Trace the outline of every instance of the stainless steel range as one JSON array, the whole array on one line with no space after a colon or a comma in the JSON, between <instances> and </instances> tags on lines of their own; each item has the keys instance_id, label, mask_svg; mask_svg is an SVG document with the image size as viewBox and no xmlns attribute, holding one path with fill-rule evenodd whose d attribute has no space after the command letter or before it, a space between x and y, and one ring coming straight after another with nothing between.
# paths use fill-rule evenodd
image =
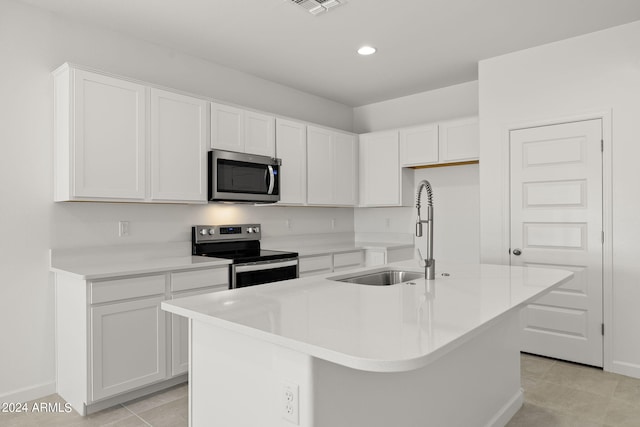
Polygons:
<instances>
[{"instance_id":1,"label":"stainless steel range","mask_svg":"<svg viewBox=\"0 0 640 427\"><path fill-rule=\"evenodd\" d=\"M261 224L219 225L200 225L192 227L192 254L196 255L223 258L232 260L229 273L231 289L297 278L298 274L298 253L262 249L260 244L261 232Z\"/></svg>"}]
</instances>

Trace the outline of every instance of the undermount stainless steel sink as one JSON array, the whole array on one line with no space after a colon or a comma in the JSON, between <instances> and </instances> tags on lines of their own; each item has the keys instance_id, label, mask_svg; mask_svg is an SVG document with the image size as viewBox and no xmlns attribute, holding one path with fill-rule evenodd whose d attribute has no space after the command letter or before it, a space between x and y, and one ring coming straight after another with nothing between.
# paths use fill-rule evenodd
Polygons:
<instances>
[{"instance_id":1,"label":"undermount stainless steel sink","mask_svg":"<svg viewBox=\"0 0 640 427\"><path fill-rule=\"evenodd\" d=\"M381 270L383 271L367 272L360 272L353 275L335 276L337 277L328 278L331 280L358 284L378 286L386 286L424 278L424 273L411 271L397 270Z\"/></svg>"}]
</instances>

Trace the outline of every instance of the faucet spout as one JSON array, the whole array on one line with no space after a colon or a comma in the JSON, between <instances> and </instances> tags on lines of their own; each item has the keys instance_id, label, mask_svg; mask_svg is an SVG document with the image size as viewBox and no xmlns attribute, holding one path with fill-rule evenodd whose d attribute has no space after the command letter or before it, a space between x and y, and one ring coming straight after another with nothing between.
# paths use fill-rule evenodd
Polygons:
<instances>
[{"instance_id":1,"label":"faucet spout","mask_svg":"<svg viewBox=\"0 0 640 427\"><path fill-rule=\"evenodd\" d=\"M433 195L430 183L426 180L422 180L418 185L416 196L417 219L416 226L416 237L421 237L423 234L423 224L427 223L427 238L426 259L423 260L425 268L425 279L430 280L435 280L435 261L433 257ZM425 220L421 219L421 194L423 189L425 189L427 194L427 219Z\"/></svg>"}]
</instances>

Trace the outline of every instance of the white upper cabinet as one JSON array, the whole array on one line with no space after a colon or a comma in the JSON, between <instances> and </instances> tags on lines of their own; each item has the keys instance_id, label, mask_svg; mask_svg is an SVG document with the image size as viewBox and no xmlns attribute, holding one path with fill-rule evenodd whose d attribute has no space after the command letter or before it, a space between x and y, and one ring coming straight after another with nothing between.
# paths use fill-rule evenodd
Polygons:
<instances>
[{"instance_id":1,"label":"white upper cabinet","mask_svg":"<svg viewBox=\"0 0 640 427\"><path fill-rule=\"evenodd\" d=\"M211 147L214 149L219 149L231 151L244 152L244 137L243 110L238 108L221 104L211 103Z\"/></svg>"},{"instance_id":2,"label":"white upper cabinet","mask_svg":"<svg viewBox=\"0 0 640 427\"><path fill-rule=\"evenodd\" d=\"M244 113L244 141L245 139L244 150L247 153L256 154L273 157L275 156L275 117L250 111Z\"/></svg>"},{"instance_id":3,"label":"white upper cabinet","mask_svg":"<svg viewBox=\"0 0 640 427\"><path fill-rule=\"evenodd\" d=\"M222 104L211 103L211 148L262 155L273 157L275 153L275 117Z\"/></svg>"},{"instance_id":4,"label":"white upper cabinet","mask_svg":"<svg viewBox=\"0 0 640 427\"><path fill-rule=\"evenodd\" d=\"M400 130L400 148L401 166L407 166L424 165L437 163L439 159L438 130L438 125L424 125Z\"/></svg>"},{"instance_id":5,"label":"white upper cabinet","mask_svg":"<svg viewBox=\"0 0 640 427\"><path fill-rule=\"evenodd\" d=\"M439 124L439 133L440 161L445 163L475 160L479 159L479 132L478 119L474 117L472 118L463 119L444 122Z\"/></svg>"},{"instance_id":6,"label":"white upper cabinet","mask_svg":"<svg viewBox=\"0 0 640 427\"><path fill-rule=\"evenodd\" d=\"M400 164L404 167L425 166L479 160L479 133L477 116L470 118L459 119L438 123L400 129Z\"/></svg>"},{"instance_id":7,"label":"white upper cabinet","mask_svg":"<svg viewBox=\"0 0 640 427\"><path fill-rule=\"evenodd\" d=\"M151 89L151 199L161 201L184 201L207 202L207 161L206 157L207 147L207 102L204 100L158 89Z\"/></svg>"},{"instance_id":8,"label":"white upper cabinet","mask_svg":"<svg viewBox=\"0 0 640 427\"><path fill-rule=\"evenodd\" d=\"M80 70L64 67L55 74L55 159L56 169L55 200L145 200L146 105L146 88L138 84Z\"/></svg>"},{"instance_id":9,"label":"white upper cabinet","mask_svg":"<svg viewBox=\"0 0 640 427\"><path fill-rule=\"evenodd\" d=\"M401 168L399 160L399 131L383 131L360 135L360 206L364 207L387 206L411 206L412 170Z\"/></svg>"},{"instance_id":10,"label":"white upper cabinet","mask_svg":"<svg viewBox=\"0 0 640 427\"><path fill-rule=\"evenodd\" d=\"M357 202L357 141L355 135L348 134L314 126L307 126L307 201L309 205L327 205L354 206Z\"/></svg>"},{"instance_id":11,"label":"white upper cabinet","mask_svg":"<svg viewBox=\"0 0 640 427\"><path fill-rule=\"evenodd\" d=\"M334 132L333 173L333 204L351 206L356 205L358 201L358 143L356 135Z\"/></svg>"},{"instance_id":12,"label":"white upper cabinet","mask_svg":"<svg viewBox=\"0 0 640 427\"><path fill-rule=\"evenodd\" d=\"M115 201L148 202L152 201L198 203L206 203L207 101L200 99L150 87L131 81L76 68L66 64L54 72L55 98L55 160L55 201Z\"/></svg>"},{"instance_id":13,"label":"white upper cabinet","mask_svg":"<svg viewBox=\"0 0 640 427\"><path fill-rule=\"evenodd\" d=\"M277 118L276 121L276 156L282 160L282 164L280 168L280 188L281 198L279 204L304 205L307 200L307 146L306 125L301 123Z\"/></svg>"}]
</instances>

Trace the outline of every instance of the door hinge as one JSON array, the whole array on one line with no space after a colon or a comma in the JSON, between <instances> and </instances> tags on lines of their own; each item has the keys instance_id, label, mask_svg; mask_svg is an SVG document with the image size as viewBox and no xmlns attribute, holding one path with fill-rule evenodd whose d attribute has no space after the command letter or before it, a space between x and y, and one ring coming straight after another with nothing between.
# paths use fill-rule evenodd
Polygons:
<instances>
[{"instance_id":1,"label":"door hinge","mask_svg":"<svg viewBox=\"0 0 640 427\"><path fill-rule=\"evenodd\" d=\"M601 241L603 245L605 241L605 234L603 230L601 233Z\"/></svg>"},{"instance_id":2,"label":"door hinge","mask_svg":"<svg viewBox=\"0 0 640 427\"><path fill-rule=\"evenodd\" d=\"M604 150L604 141L605 140L601 139L601 152L605 151Z\"/></svg>"},{"instance_id":3,"label":"door hinge","mask_svg":"<svg viewBox=\"0 0 640 427\"><path fill-rule=\"evenodd\" d=\"M605 326L603 322L601 325L601 335L603 335L604 337L605 333Z\"/></svg>"}]
</instances>

